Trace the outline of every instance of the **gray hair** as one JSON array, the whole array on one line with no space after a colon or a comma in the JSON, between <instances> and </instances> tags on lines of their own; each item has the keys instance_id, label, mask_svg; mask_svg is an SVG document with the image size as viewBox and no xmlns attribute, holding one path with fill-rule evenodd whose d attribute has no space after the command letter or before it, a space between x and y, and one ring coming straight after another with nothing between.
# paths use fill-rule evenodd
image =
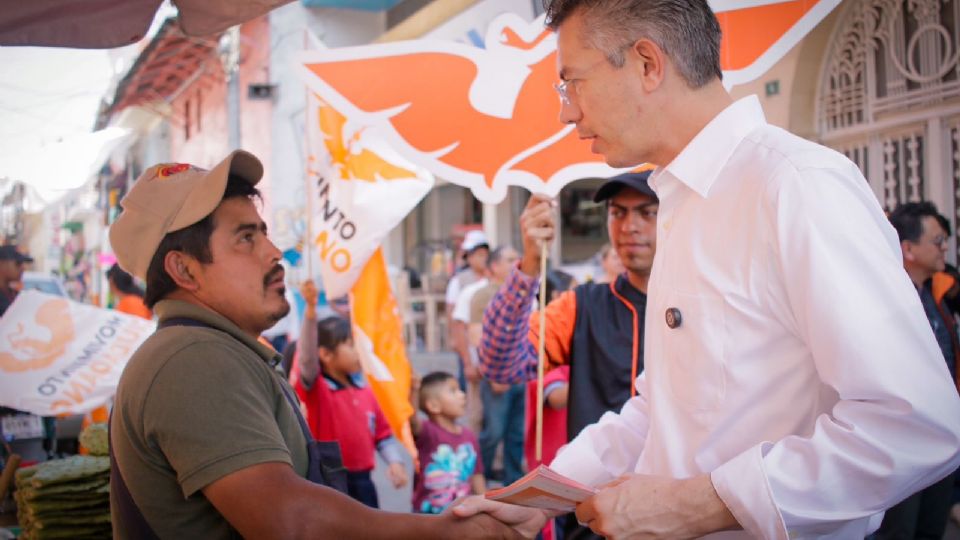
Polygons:
<instances>
[{"instance_id":1,"label":"gray hair","mask_svg":"<svg viewBox=\"0 0 960 540\"><path fill-rule=\"evenodd\" d=\"M646 38L657 44L673 62L688 86L695 89L702 87L715 78L722 79L719 56L721 30L716 17L705 0L544 0L547 26L554 30L575 13L582 14L588 44L604 53L609 63L617 68L623 67L625 60L624 52L639 39Z\"/></svg>"},{"instance_id":2,"label":"gray hair","mask_svg":"<svg viewBox=\"0 0 960 540\"><path fill-rule=\"evenodd\" d=\"M488 267L492 267L496 263L502 260L506 255L508 251L516 251L514 247L508 244L499 246L492 251L491 250L487 263Z\"/></svg>"}]
</instances>

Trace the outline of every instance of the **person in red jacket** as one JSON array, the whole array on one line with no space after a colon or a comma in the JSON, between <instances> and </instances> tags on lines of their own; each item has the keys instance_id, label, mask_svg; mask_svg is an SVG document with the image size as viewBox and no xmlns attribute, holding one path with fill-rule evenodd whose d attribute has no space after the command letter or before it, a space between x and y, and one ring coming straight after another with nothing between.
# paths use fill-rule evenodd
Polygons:
<instances>
[{"instance_id":1,"label":"person in red jacket","mask_svg":"<svg viewBox=\"0 0 960 540\"><path fill-rule=\"evenodd\" d=\"M367 386L353 338L349 321L338 316L330 317L317 321L316 308L318 293L312 281L308 281L300 288L306 303L306 310L290 380L306 409L306 420L316 440L339 442L344 465L348 473L348 492L351 497L373 508L379 507L377 492L371 478L371 473L375 465L374 451L379 452L389 465L387 475L396 489L406 485L408 478L404 463L402 446L394 436L371 389Z\"/></svg>"}]
</instances>

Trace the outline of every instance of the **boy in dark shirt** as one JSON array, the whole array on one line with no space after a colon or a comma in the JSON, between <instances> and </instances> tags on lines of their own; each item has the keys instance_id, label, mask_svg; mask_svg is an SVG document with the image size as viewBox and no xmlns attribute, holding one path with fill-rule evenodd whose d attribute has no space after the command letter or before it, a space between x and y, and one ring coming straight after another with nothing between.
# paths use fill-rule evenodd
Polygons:
<instances>
[{"instance_id":1,"label":"boy in dark shirt","mask_svg":"<svg viewBox=\"0 0 960 540\"><path fill-rule=\"evenodd\" d=\"M415 382L411 397L418 396L419 407L429 418L422 419L415 415L410 420L420 460L420 471L415 475L413 495L413 511L421 513L441 513L452 501L470 493L479 494L485 491L482 463L478 460L479 446L476 434L456 422L465 413L466 397L454 376L444 372L433 372L424 377L420 383L418 392Z\"/></svg>"}]
</instances>

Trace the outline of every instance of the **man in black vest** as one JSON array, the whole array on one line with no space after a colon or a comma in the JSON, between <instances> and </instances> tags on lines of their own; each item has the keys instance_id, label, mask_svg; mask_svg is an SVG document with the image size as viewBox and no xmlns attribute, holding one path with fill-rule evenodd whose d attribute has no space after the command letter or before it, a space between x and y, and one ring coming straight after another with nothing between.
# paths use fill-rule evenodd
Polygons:
<instances>
[{"instance_id":1,"label":"man in black vest","mask_svg":"<svg viewBox=\"0 0 960 540\"><path fill-rule=\"evenodd\" d=\"M585 427L597 421L606 411L618 411L634 392L633 382L643 369L643 335L647 285L655 251L658 199L647 183L650 171L623 174L609 179L597 192L593 200L606 203L608 235L627 271L611 283L584 283L547 304L546 361L549 368L570 364L570 380L568 399L567 437L570 441ZM533 195L520 218L524 247L523 259L490 303L484 315L483 337L479 351L482 372L496 383L512 383L536 379L539 314L528 315L539 285L540 242L551 242L555 233L555 208L550 200ZM578 525L572 515L566 521L566 538L595 538L589 530Z\"/></svg>"}]
</instances>

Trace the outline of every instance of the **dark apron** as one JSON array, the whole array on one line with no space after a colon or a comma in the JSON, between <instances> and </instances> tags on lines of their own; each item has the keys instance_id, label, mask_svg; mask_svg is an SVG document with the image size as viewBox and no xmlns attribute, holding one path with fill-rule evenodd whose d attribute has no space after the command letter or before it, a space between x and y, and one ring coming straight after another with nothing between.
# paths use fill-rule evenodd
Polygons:
<instances>
[{"instance_id":1,"label":"dark apron","mask_svg":"<svg viewBox=\"0 0 960 540\"><path fill-rule=\"evenodd\" d=\"M316 441L313 437L299 407L298 403L286 385L280 384L281 388L288 402L294 411L303 434L307 442L308 466L306 479L314 483L332 488L343 493L347 494L347 474L342 462L339 444L334 441ZM159 538L150 526L131 495L118 467L111 445L110 446L111 480L111 493L118 515L111 516L118 528L128 533L130 537L147 540L158 540ZM188 318L171 318L163 321L158 325L158 329L174 326L212 327L204 323ZM112 417L112 410L108 426L108 441Z\"/></svg>"}]
</instances>

